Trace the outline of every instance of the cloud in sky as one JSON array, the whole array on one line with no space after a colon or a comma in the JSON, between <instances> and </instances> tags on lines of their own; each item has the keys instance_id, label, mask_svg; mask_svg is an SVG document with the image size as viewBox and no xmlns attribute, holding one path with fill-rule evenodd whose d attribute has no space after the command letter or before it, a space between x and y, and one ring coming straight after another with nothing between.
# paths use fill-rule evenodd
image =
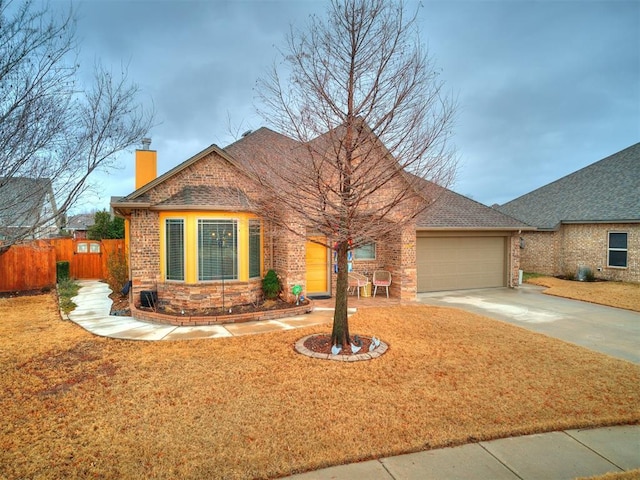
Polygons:
<instances>
[{"instance_id":1,"label":"cloud in sky","mask_svg":"<svg viewBox=\"0 0 640 480\"><path fill-rule=\"evenodd\" d=\"M503 203L640 141L640 1L579 1L479 0L425 1L418 11L422 41L430 49L448 89L458 98L459 109L454 140L460 159L460 170L453 189L486 204ZM149 133L158 152L160 175L213 143L224 147L246 130L258 128L265 123L254 111L254 85L276 58L291 25L303 29L310 14L323 14L328 3L317 1L168 1L120 1L92 0L73 4L79 15L78 32L82 50L81 63L88 73L96 60L115 70L127 64L129 77L143 88L142 101L154 104L158 125ZM107 208L110 195L125 195L133 191L133 152L120 155L121 170L99 178L100 194L76 210ZM67 2L55 2L53 8L68 8Z\"/></svg>"}]
</instances>

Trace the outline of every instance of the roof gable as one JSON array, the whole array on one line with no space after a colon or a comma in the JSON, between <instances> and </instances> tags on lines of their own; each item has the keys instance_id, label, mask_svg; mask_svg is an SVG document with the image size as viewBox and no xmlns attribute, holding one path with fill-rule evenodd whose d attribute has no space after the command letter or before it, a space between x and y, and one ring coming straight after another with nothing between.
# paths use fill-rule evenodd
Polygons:
<instances>
[{"instance_id":1,"label":"roof gable","mask_svg":"<svg viewBox=\"0 0 640 480\"><path fill-rule=\"evenodd\" d=\"M535 226L545 229L556 228L559 223L640 222L640 142L625 149L498 207L500 211Z\"/></svg>"},{"instance_id":2,"label":"roof gable","mask_svg":"<svg viewBox=\"0 0 640 480\"><path fill-rule=\"evenodd\" d=\"M219 156L238 169L247 174L244 168L234 159L216 145L213 144L208 147L150 182L125 197L121 198L118 202L126 203L142 197L148 192L163 183L167 181L199 161L214 153Z\"/></svg>"}]
</instances>

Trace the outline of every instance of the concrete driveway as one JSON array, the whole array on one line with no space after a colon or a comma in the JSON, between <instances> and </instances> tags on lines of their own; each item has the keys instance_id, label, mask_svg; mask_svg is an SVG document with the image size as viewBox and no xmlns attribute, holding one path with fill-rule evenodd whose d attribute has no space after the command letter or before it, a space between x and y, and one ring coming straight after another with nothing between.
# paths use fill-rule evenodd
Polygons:
<instances>
[{"instance_id":1,"label":"concrete driveway","mask_svg":"<svg viewBox=\"0 0 640 480\"><path fill-rule=\"evenodd\" d=\"M458 308L510 323L625 360L640 364L640 313L542 294L544 288L531 285L523 285L516 289L499 288L425 293L418 294L418 300L426 304Z\"/></svg>"}]
</instances>

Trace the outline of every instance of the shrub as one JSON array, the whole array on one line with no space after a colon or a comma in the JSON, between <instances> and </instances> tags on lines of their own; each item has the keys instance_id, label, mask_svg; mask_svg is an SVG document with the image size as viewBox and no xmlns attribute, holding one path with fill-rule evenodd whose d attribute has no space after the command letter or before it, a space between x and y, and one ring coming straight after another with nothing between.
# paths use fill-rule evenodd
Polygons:
<instances>
[{"instance_id":1,"label":"shrub","mask_svg":"<svg viewBox=\"0 0 640 480\"><path fill-rule=\"evenodd\" d=\"M111 252L107 259L107 267L106 280L110 288L114 292L120 292L121 290L128 280L128 268L126 256L122 250Z\"/></svg>"},{"instance_id":2,"label":"shrub","mask_svg":"<svg viewBox=\"0 0 640 480\"><path fill-rule=\"evenodd\" d=\"M276 299L282 290L279 278L274 270L269 270L265 276L262 281L262 287L265 298L270 299Z\"/></svg>"},{"instance_id":3,"label":"shrub","mask_svg":"<svg viewBox=\"0 0 640 480\"><path fill-rule=\"evenodd\" d=\"M63 280L58 283L58 288L59 304L62 311L68 314L70 311L74 310L77 305L70 299L75 296L76 296L79 290L79 286L74 280L68 279ZM67 262L58 262L61 263L69 263Z\"/></svg>"},{"instance_id":4,"label":"shrub","mask_svg":"<svg viewBox=\"0 0 640 480\"><path fill-rule=\"evenodd\" d=\"M586 273L585 271L585 281L590 282L594 282L596 279L594 272L590 269L587 269Z\"/></svg>"},{"instance_id":5,"label":"shrub","mask_svg":"<svg viewBox=\"0 0 640 480\"><path fill-rule=\"evenodd\" d=\"M56 264L56 279L57 283L64 282L70 278L70 262L66 261L57 261Z\"/></svg>"}]
</instances>

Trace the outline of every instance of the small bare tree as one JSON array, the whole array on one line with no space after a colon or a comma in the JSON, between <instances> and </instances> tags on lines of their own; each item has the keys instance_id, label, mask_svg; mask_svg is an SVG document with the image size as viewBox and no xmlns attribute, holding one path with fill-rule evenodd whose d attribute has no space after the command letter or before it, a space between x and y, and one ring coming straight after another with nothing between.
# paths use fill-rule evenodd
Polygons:
<instances>
[{"instance_id":1,"label":"small bare tree","mask_svg":"<svg viewBox=\"0 0 640 480\"><path fill-rule=\"evenodd\" d=\"M326 247L336 249L338 266L335 312L332 335L333 344L346 345L349 340L347 309L348 273L348 250L381 239L415 219L432 201L436 185L449 186L455 173L455 157L448 143L456 104L442 90L443 85L431 60L419 42L415 15L407 17L403 5L385 0L333 0L326 19L312 17L307 29L290 31L280 65L275 65L266 77L258 81L257 92L262 105L258 111L277 130L299 142L294 161L274 169L256 162L255 171L272 196L267 205L285 205L294 215L283 215L283 209L264 209L263 214L278 228L289 228L308 237L320 234L328 239Z\"/></svg>"},{"instance_id":2,"label":"small bare tree","mask_svg":"<svg viewBox=\"0 0 640 480\"><path fill-rule=\"evenodd\" d=\"M75 18L72 11L59 19L54 19L46 9L38 9L31 0L17 5L10 1L0 0L0 231L3 247L33 236L47 224L60 226L66 212L89 187L89 176L97 170L105 170L115 167L116 154L141 140L152 124L153 115L137 103L138 87L128 82L126 71L114 76L101 66L96 66L93 84L83 89L78 80L79 66L76 61ZM53 208L39 209L44 197L48 196Z\"/></svg>"}]
</instances>

